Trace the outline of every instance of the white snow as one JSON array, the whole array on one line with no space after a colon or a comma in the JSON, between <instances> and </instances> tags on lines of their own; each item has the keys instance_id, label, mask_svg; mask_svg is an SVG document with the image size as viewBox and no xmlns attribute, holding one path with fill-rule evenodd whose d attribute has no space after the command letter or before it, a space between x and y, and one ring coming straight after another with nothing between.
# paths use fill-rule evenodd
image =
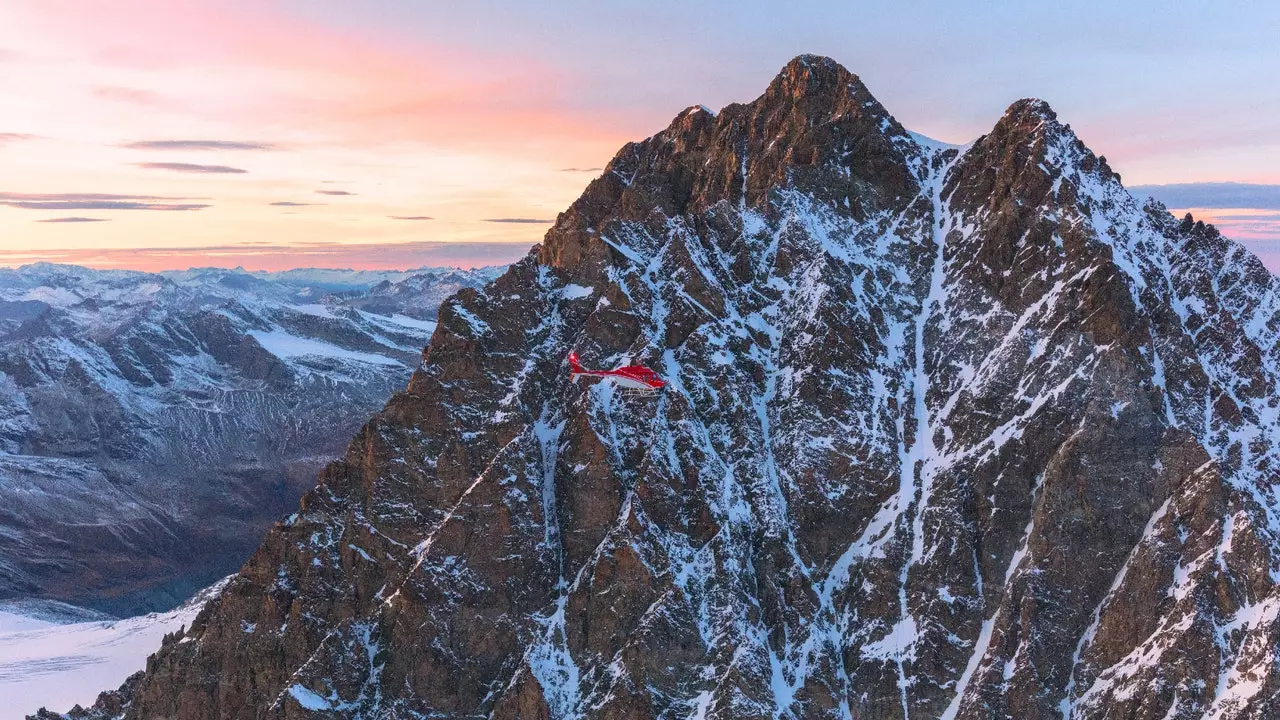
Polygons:
<instances>
[{"instance_id":1,"label":"white snow","mask_svg":"<svg viewBox=\"0 0 1280 720\"><path fill-rule=\"evenodd\" d=\"M81 296L68 289L60 287L38 287L32 289L23 295L19 299L43 302L55 307L65 307L79 303L83 300Z\"/></svg>"},{"instance_id":2,"label":"white snow","mask_svg":"<svg viewBox=\"0 0 1280 720\"><path fill-rule=\"evenodd\" d=\"M0 720L20 720L42 706L63 713L76 704L90 706L102 691L116 688L129 676L145 667L147 656L159 649L162 636L190 624L203 606L228 580L224 580L197 594L192 602L168 613L157 613L120 620L60 624L0 610Z\"/></svg>"},{"instance_id":3,"label":"white snow","mask_svg":"<svg viewBox=\"0 0 1280 720\"><path fill-rule=\"evenodd\" d=\"M10 612L0 611L0 637L16 633L37 630L54 626L52 622Z\"/></svg>"},{"instance_id":4,"label":"white snow","mask_svg":"<svg viewBox=\"0 0 1280 720\"><path fill-rule=\"evenodd\" d=\"M161 636L191 622L195 612L151 615L119 621L84 623L69 625L28 626L26 630L0 632L0 720L18 720L42 706L64 712L75 704L90 705L101 691L118 687L128 676L144 667L147 655L159 648Z\"/></svg>"},{"instance_id":5,"label":"white snow","mask_svg":"<svg viewBox=\"0 0 1280 720\"><path fill-rule=\"evenodd\" d=\"M466 308L459 302L453 302L450 306L456 315L463 319L468 325L471 331L472 336L479 337L487 334L491 331L489 325L472 312Z\"/></svg>"},{"instance_id":6,"label":"white snow","mask_svg":"<svg viewBox=\"0 0 1280 720\"><path fill-rule=\"evenodd\" d=\"M251 330L247 332L266 350L277 357L285 360L297 357L318 357L333 358L378 365L401 365L398 360L378 354L351 350L315 339L301 337L278 330L267 331Z\"/></svg>"},{"instance_id":7,"label":"white snow","mask_svg":"<svg viewBox=\"0 0 1280 720\"><path fill-rule=\"evenodd\" d=\"M399 314L395 314L388 316L377 316L400 326L421 330L429 333L434 332L437 324L436 321L418 319Z\"/></svg>"},{"instance_id":8,"label":"white snow","mask_svg":"<svg viewBox=\"0 0 1280 720\"><path fill-rule=\"evenodd\" d=\"M295 699L304 709L314 711L330 710L332 707L330 701L311 690L301 685L295 684L288 688L289 695Z\"/></svg>"},{"instance_id":9,"label":"white snow","mask_svg":"<svg viewBox=\"0 0 1280 720\"><path fill-rule=\"evenodd\" d=\"M309 304L293 305L290 308L300 313L317 317L332 319L336 318L331 308L325 305L316 303Z\"/></svg>"},{"instance_id":10,"label":"white snow","mask_svg":"<svg viewBox=\"0 0 1280 720\"><path fill-rule=\"evenodd\" d=\"M590 286L584 286L576 284L568 284L562 289L561 293L563 298L569 300L578 299L591 296L594 292L594 287Z\"/></svg>"}]
</instances>

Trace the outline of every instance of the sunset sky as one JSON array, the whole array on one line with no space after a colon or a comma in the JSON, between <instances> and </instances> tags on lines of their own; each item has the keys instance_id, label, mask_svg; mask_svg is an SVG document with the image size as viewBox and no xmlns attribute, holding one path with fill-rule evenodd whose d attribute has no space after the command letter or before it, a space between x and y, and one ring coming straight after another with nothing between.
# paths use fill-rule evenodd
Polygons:
<instances>
[{"instance_id":1,"label":"sunset sky","mask_svg":"<svg viewBox=\"0 0 1280 720\"><path fill-rule=\"evenodd\" d=\"M507 262L525 253L623 143L657 132L682 108L699 103L715 108L756 97L786 60L804 51L830 55L855 72L905 126L939 139L962 144L987 130L1017 97L1040 96L1132 185L1217 223L1280 272L1280 94L1273 89L1280 62L1280 6L1272 3L1123 3L1061 3L1031 11L1021 4L717 2L436 2L401 0L107 1L0 0L0 265L44 260L147 270L212 265L268 269L304 266L381 268Z\"/></svg>"}]
</instances>

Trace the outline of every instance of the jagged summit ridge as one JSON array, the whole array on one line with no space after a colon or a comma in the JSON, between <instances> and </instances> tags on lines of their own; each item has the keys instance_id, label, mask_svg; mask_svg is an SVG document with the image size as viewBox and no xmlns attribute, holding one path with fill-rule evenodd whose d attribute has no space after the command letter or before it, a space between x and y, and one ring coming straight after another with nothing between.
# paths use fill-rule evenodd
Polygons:
<instances>
[{"instance_id":1,"label":"jagged summit ridge","mask_svg":"<svg viewBox=\"0 0 1280 720\"><path fill-rule=\"evenodd\" d=\"M918 142L857 90L829 92L841 69L800 58L758 100L711 113L687 111L659 135L625 147L526 259L482 291L460 293L440 308L440 323L407 390L391 401L187 633L158 652L138 686L131 716L184 716L302 717L713 718L1261 717L1276 713L1277 561L1277 350L1280 287L1237 244L1137 203L1103 164L1043 107L1018 103L987 135L960 149ZM568 383L563 359L569 348L602 365L631 357L659 370L670 385L657 400L638 400Z\"/></svg>"},{"instance_id":2,"label":"jagged summit ridge","mask_svg":"<svg viewBox=\"0 0 1280 720\"><path fill-rule=\"evenodd\" d=\"M824 102L833 106L852 98L869 105L873 103L883 113L883 109L870 93L859 77L829 57L814 55L799 55L784 66L761 97L766 103L809 99L816 104Z\"/></svg>"},{"instance_id":3,"label":"jagged summit ridge","mask_svg":"<svg viewBox=\"0 0 1280 720\"><path fill-rule=\"evenodd\" d=\"M559 217L540 254L544 263L567 267L585 264L596 268L618 256L589 231L604 218L618 211L634 216L653 209L655 220L687 211L698 212L715 205L753 207L765 204L771 191L800 183L848 206L851 212L864 217L917 195L926 153L853 74L829 59L803 55L789 63L760 97L748 104L732 104L715 113L687 110L676 117L666 130L646 140L626 145L573 205Z\"/></svg>"},{"instance_id":4,"label":"jagged summit ridge","mask_svg":"<svg viewBox=\"0 0 1280 720\"><path fill-rule=\"evenodd\" d=\"M1001 119L1013 119L1021 121L1028 119L1034 119L1046 122L1054 122L1058 120L1057 114L1046 100L1035 97L1028 97L1017 100L1009 105Z\"/></svg>"}]
</instances>

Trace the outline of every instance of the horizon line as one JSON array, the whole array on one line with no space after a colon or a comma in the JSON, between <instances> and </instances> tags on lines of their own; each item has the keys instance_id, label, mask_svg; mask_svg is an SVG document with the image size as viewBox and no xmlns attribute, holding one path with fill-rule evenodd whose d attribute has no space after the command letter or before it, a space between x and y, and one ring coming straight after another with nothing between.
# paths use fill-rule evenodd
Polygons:
<instances>
[{"instance_id":1,"label":"horizon line","mask_svg":"<svg viewBox=\"0 0 1280 720\"><path fill-rule=\"evenodd\" d=\"M115 270L158 273L207 269L244 270L248 272L278 272L301 269L333 269L396 272L432 267L452 267L467 269L508 265L529 254L537 244L523 241L417 241L410 242L348 244L344 243L262 244L230 244L184 247L104 248L73 248L42 250L0 250L0 268L16 269L41 263L73 266L93 270Z\"/></svg>"}]
</instances>

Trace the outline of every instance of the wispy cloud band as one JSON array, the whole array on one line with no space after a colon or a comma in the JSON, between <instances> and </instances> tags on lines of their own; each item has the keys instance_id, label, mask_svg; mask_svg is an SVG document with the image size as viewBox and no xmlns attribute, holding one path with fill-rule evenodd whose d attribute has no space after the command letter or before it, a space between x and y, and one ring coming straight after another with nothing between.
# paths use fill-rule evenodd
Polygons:
<instances>
[{"instance_id":1,"label":"wispy cloud band","mask_svg":"<svg viewBox=\"0 0 1280 720\"><path fill-rule=\"evenodd\" d=\"M149 162L145 163L135 163L136 166L145 169L160 170L196 174L243 174L249 172L244 169L221 165L208 165L173 162Z\"/></svg>"},{"instance_id":2,"label":"wispy cloud band","mask_svg":"<svg viewBox=\"0 0 1280 720\"><path fill-rule=\"evenodd\" d=\"M109 218L96 218L73 216L65 217L50 218L37 220L37 222L44 223L92 223L109 221Z\"/></svg>"},{"instance_id":3,"label":"wispy cloud band","mask_svg":"<svg viewBox=\"0 0 1280 720\"><path fill-rule=\"evenodd\" d=\"M60 193L44 194L0 192L0 205L22 209L41 210L142 210L165 211L192 211L211 207L207 204L175 201L199 200L204 198L174 197L143 195L128 195L97 193Z\"/></svg>"},{"instance_id":4,"label":"wispy cloud band","mask_svg":"<svg viewBox=\"0 0 1280 720\"><path fill-rule=\"evenodd\" d=\"M274 150L279 148L271 143L212 140L150 140L125 143L120 146L128 149L176 151L188 150L195 151L240 150Z\"/></svg>"}]
</instances>

